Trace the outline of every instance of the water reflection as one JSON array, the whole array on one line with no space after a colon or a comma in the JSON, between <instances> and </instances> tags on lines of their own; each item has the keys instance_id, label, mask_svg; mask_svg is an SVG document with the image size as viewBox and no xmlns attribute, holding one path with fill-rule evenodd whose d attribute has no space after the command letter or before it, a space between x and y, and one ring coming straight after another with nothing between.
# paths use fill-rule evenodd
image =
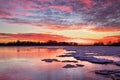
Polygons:
<instances>
[{"instance_id":1,"label":"water reflection","mask_svg":"<svg viewBox=\"0 0 120 80\"><path fill-rule=\"evenodd\" d=\"M14 58L18 58L16 59L21 58L52 58L57 56L55 55L59 55L66 52L67 51L61 48L59 49L52 49L42 48L38 48L24 47L10 48L12 47L9 48L0 48L0 59L1 59L5 58L3 59L7 58L5 59Z\"/></svg>"},{"instance_id":2,"label":"water reflection","mask_svg":"<svg viewBox=\"0 0 120 80\"><path fill-rule=\"evenodd\" d=\"M66 47L51 47L47 46L49 47L0 47L0 80L110 80L109 78L101 76L95 75L93 71L99 69L111 69L116 68L114 69L118 69L120 68L116 66L111 64L106 65L94 64L84 61L80 61L77 63L85 65L84 67L75 68L71 68L67 69L63 68L62 67L68 63L57 62L49 63L47 63L40 60L50 58L52 59L55 58L61 61L64 60L76 60L72 57L55 57L57 56L68 52L67 50ZM81 50L85 49L90 49L87 47L88 48L84 47L80 48L76 47L76 49L81 49ZM75 47L73 51L68 51L70 52L74 52L75 49ZM75 63L70 63L73 64L77 64ZM109 57L110 56L106 57L109 58ZM90 50L86 50L88 51ZM119 60L118 58L117 60Z\"/></svg>"}]
</instances>

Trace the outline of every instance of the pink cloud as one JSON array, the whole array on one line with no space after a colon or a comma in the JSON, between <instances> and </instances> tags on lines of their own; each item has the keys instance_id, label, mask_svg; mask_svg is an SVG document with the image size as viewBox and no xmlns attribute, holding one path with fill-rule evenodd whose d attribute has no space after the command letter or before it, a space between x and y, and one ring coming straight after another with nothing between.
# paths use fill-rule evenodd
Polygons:
<instances>
[{"instance_id":1,"label":"pink cloud","mask_svg":"<svg viewBox=\"0 0 120 80\"><path fill-rule=\"evenodd\" d=\"M82 0L82 2L88 6L91 6L91 0Z\"/></svg>"},{"instance_id":2,"label":"pink cloud","mask_svg":"<svg viewBox=\"0 0 120 80\"><path fill-rule=\"evenodd\" d=\"M48 2L50 0L38 0L41 2Z\"/></svg>"},{"instance_id":3,"label":"pink cloud","mask_svg":"<svg viewBox=\"0 0 120 80\"><path fill-rule=\"evenodd\" d=\"M51 5L50 8L59 9L59 10L71 13L73 10L72 8L68 6L58 5Z\"/></svg>"},{"instance_id":4,"label":"pink cloud","mask_svg":"<svg viewBox=\"0 0 120 80\"><path fill-rule=\"evenodd\" d=\"M32 16L32 13L24 12L18 13L20 12L17 12L13 15L18 16Z\"/></svg>"},{"instance_id":5,"label":"pink cloud","mask_svg":"<svg viewBox=\"0 0 120 80\"><path fill-rule=\"evenodd\" d=\"M0 74L0 80L11 80L15 78L15 76L11 74Z\"/></svg>"},{"instance_id":6,"label":"pink cloud","mask_svg":"<svg viewBox=\"0 0 120 80\"><path fill-rule=\"evenodd\" d=\"M0 18L13 18L15 16L13 14L5 12L0 12Z\"/></svg>"},{"instance_id":7,"label":"pink cloud","mask_svg":"<svg viewBox=\"0 0 120 80\"><path fill-rule=\"evenodd\" d=\"M25 10L36 10L36 9L29 6L30 7L26 6L20 6L20 9Z\"/></svg>"},{"instance_id":8,"label":"pink cloud","mask_svg":"<svg viewBox=\"0 0 120 80\"><path fill-rule=\"evenodd\" d=\"M82 4L83 3L89 8L90 8L97 3L93 2L95 1L89 0L82 0Z\"/></svg>"},{"instance_id":9,"label":"pink cloud","mask_svg":"<svg viewBox=\"0 0 120 80\"><path fill-rule=\"evenodd\" d=\"M14 0L8 1L0 0L0 10L1 10L0 14L0 18L11 18L19 16L30 16L33 14L29 12L22 12L19 10L26 10L24 11L31 10L37 10L31 6L38 6L38 5L31 1L25 0L21 0L17 1L19 0ZM7 6L3 4L5 4L9 5Z\"/></svg>"}]
</instances>

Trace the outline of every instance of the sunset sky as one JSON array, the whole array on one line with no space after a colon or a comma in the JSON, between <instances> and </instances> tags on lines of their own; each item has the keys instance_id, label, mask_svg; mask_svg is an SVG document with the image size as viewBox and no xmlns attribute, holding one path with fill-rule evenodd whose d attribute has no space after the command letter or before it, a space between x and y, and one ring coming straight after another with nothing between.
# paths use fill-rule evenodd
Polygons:
<instances>
[{"instance_id":1,"label":"sunset sky","mask_svg":"<svg viewBox=\"0 0 120 80\"><path fill-rule=\"evenodd\" d=\"M75 42L86 44L93 43L97 41L101 41L105 43L109 42L110 41L114 42L118 41L118 38L120 41L120 0L0 0L0 42L6 42L19 40L28 41L43 41L54 40L58 41Z\"/></svg>"}]
</instances>

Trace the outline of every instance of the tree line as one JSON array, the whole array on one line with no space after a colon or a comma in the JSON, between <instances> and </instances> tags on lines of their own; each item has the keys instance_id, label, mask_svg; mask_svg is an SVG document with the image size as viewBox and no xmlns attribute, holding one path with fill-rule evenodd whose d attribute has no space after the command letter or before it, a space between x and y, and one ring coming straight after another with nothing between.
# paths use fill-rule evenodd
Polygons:
<instances>
[{"instance_id":1,"label":"tree line","mask_svg":"<svg viewBox=\"0 0 120 80\"><path fill-rule=\"evenodd\" d=\"M120 41L116 42L113 42L115 43L109 42L106 44L105 44L102 42L97 42L92 45L97 46L120 46Z\"/></svg>"},{"instance_id":2,"label":"tree line","mask_svg":"<svg viewBox=\"0 0 120 80\"><path fill-rule=\"evenodd\" d=\"M15 42L1 43L0 42L0 46L78 46L78 44L73 42L59 42L50 40L46 42L39 42L25 41L20 41L18 40Z\"/></svg>"},{"instance_id":3,"label":"tree line","mask_svg":"<svg viewBox=\"0 0 120 80\"><path fill-rule=\"evenodd\" d=\"M50 40L46 42L38 42L26 41L22 41L18 40L14 42L2 43L0 43L0 46L85 46L80 44L73 42L59 42ZM116 42L113 42L115 43L110 42L106 44L105 44L102 42L95 42L94 44L88 45L86 46L120 46L120 41Z\"/></svg>"}]
</instances>

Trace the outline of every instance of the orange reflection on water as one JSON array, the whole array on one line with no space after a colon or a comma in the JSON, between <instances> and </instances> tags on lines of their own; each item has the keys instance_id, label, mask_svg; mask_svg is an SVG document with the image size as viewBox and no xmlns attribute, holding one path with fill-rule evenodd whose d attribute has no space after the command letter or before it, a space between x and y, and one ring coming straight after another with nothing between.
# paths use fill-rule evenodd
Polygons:
<instances>
[{"instance_id":1,"label":"orange reflection on water","mask_svg":"<svg viewBox=\"0 0 120 80\"><path fill-rule=\"evenodd\" d=\"M0 50L0 61L4 61L2 62L5 63L7 62L14 65L15 63L17 67L18 66L22 66L32 68L37 68L39 70L43 69L44 70L51 71L57 68L63 67L61 66L63 65L57 62L55 63L47 63L40 60L45 59L55 59L53 58L60 60L61 58L55 56L57 56L63 54L67 52L65 49L61 48L57 48L53 47L54 48L50 47L52 48L47 48L41 47L43 48L39 47L1 47ZM51 67L48 67L49 66Z\"/></svg>"},{"instance_id":2,"label":"orange reflection on water","mask_svg":"<svg viewBox=\"0 0 120 80\"><path fill-rule=\"evenodd\" d=\"M12 58L37 58L41 59L46 58L54 58L58 55L62 54L66 52L66 50L62 49L63 48L57 49L58 48L53 49L41 48L37 47L39 48L29 47L16 47L18 48L13 47L15 48L11 47L13 48L7 47L9 48L3 47L1 48L0 49L0 59L1 59L5 58L3 59L7 58L5 59Z\"/></svg>"}]
</instances>

